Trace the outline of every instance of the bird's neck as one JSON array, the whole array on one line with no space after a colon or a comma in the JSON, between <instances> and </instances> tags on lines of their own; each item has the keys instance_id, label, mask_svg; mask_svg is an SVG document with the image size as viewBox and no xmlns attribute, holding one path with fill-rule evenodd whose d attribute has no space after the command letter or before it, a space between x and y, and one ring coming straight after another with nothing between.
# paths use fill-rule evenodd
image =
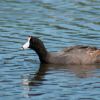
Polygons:
<instances>
[{"instance_id":1,"label":"bird's neck","mask_svg":"<svg viewBox=\"0 0 100 100\"><path fill-rule=\"evenodd\" d=\"M34 51L38 54L40 62L43 63L47 63L46 58L48 52L45 47L43 43L39 43L41 44L37 44L34 50L36 50Z\"/></svg>"}]
</instances>

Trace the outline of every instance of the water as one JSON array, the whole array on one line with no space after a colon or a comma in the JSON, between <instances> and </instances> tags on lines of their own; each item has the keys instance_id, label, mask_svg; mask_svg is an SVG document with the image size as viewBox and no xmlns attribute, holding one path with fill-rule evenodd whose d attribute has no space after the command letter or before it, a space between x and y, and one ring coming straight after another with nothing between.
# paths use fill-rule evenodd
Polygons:
<instances>
[{"instance_id":1,"label":"water","mask_svg":"<svg viewBox=\"0 0 100 100\"><path fill-rule=\"evenodd\" d=\"M23 100L47 100L45 99L52 100L100 100L100 65L96 66L97 65L87 65L79 66L71 65L67 66L55 65L40 65L37 55L31 50L20 50L20 48L26 41L28 35L38 36L44 43L46 47L49 51L58 51L67 46L77 45L81 44L82 45L88 45L95 46L100 48L100 0L0 0L0 100L18 100L16 99Z\"/></svg>"}]
</instances>

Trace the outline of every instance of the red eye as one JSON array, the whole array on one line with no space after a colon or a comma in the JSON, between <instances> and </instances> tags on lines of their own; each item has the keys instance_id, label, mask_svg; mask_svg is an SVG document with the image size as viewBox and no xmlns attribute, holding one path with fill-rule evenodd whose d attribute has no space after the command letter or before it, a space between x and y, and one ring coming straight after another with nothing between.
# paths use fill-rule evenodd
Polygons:
<instances>
[{"instance_id":1,"label":"red eye","mask_svg":"<svg viewBox=\"0 0 100 100\"><path fill-rule=\"evenodd\" d=\"M28 36L28 38L31 38L31 36Z\"/></svg>"}]
</instances>

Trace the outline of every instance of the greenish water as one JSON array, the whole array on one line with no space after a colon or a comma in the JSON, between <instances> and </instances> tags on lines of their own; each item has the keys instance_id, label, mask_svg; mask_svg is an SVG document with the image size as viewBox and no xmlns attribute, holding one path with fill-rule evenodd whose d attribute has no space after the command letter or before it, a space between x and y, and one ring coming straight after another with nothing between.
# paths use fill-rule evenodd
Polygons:
<instances>
[{"instance_id":1,"label":"greenish water","mask_svg":"<svg viewBox=\"0 0 100 100\"><path fill-rule=\"evenodd\" d=\"M76 45L88 45L95 46L100 48L100 0L0 0L0 100L18 100L16 99L23 100L47 100L45 99L52 100L100 100L100 65L96 66L97 65L71 66L73 65L68 66L48 65L40 65L37 55L31 50L27 50L23 51L19 49L26 41L28 35L38 36L44 43L46 47L49 51L58 51L67 46Z\"/></svg>"}]
</instances>

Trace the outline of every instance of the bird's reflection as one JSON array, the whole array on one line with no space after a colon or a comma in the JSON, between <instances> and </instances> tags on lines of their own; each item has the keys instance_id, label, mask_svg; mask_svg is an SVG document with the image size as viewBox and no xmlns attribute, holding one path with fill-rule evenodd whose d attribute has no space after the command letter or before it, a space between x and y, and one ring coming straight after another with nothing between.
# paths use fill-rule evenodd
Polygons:
<instances>
[{"instance_id":1,"label":"bird's reflection","mask_svg":"<svg viewBox=\"0 0 100 100\"><path fill-rule=\"evenodd\" d=\"M33 89L39 87L37 86L42 86L45 81L46 81L45 78L46 75L49 74L51 75L52 73L51 74L48 72L52 72L54 73L58 71L58 72L62 71L60 72L65 74L64 75L70 74L74 74L75 77L82 78L95 77L95 75L93 71L99 68L100 68L100 65L60 65L44 64L40 64L39 69L36 73L34 76L34 74L29 77L23 79L23 85L24 83L23 88L24 88L23 95L26 97L34 96L39 95L41 95L41 93L37 94L36 92L35 94L33 93L32 95L31 90ZM66 79L67 81L67 76Z\"/></svg>"},{"instance_id":2,"label":"bird's reflection","mask_svg":"<svg viewBox=\"0 0 100 100\"><path fill-rule=\"evenodd\" d=\"M23 83L29 86L36 86L41 85L44 80L45 82L45 77L44 79L45 76L50 70L53 71L63 70L65 74L66 73L70 71L71 73L69 74L74 73L76 77L82 78L93 77L93 71L98 68L100 68L100 65L60 65L46 64L40 64L39 70L37 71L35 75L29 75L32 77L27 77L27 79L25 78Z\"/></svg>"}]
</instances>

